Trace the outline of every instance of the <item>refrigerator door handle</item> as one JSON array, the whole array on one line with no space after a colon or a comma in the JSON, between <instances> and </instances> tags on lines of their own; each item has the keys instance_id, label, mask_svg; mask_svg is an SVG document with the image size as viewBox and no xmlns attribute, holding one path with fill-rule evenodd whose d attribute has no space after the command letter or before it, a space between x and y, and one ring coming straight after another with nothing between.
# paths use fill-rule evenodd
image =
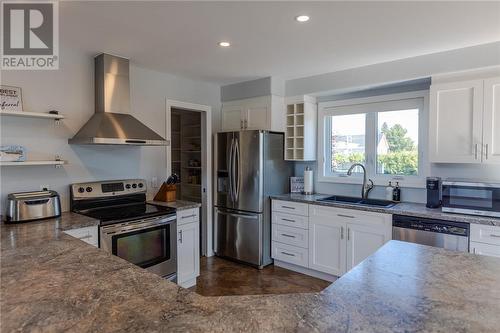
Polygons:
<instances>
[{"instance_id":1,"label":"refrigerator door handle","mask_svg":"<svg viewBox=\"0 0 500 333\"><path fill-rule=\"evenodd\" d=\"M236 180L237 182L236 175L235 165L236 163L236 153L235 155L236 149L236 145L237 139L233 139L232 145L231 164L230 174L231 180L231 187L233 198L233 202L237 202L236 185Z\"/></svg>"},{"instance_id":2,"label":"refrigerator door handle","mask_svg":"<svg viewBox=\"0 0 500 333\"><path fill-rule=\"evenodd\" d=\"M234 203L233 184L234 181L232 175L233 162L234 142L234 138L231 139L231 144L229 152L228 165L228 171L229 191L229 196L232 202L233 201Z\"/></svg>"},{"instance_id":3,"label":"refrigerator door handle","mask_svg":"<svg viewBox=\"0 0 500 333\"><path fill-rule=\"evenodd\" d=\"M239 198L240 186L240 160L240 156L239 141L235 139L235 159L234 168L235 172L234 172L236 180L235 183L235 196L237 202ZM236 164L238 167L238 172L236 172Z\"/></svg>"}]
</instances>

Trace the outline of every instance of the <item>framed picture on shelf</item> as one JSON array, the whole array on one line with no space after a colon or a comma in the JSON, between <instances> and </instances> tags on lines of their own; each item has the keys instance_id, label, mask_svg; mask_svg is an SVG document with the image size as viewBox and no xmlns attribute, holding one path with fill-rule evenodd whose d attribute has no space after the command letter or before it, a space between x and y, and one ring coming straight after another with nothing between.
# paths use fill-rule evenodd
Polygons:
<instances>
[{"instance_id":1,"label":"framed picture on shelf","mask_svg":"<svg viewBox=\"0 0 500 333\"><path fill-rule=\"evenodd\" d=\"M22 98L22 91L20 87L16 87L3 85L0 85L0 111L12 111L21 112L23 111Z\"/></svg>"}]
</instances>

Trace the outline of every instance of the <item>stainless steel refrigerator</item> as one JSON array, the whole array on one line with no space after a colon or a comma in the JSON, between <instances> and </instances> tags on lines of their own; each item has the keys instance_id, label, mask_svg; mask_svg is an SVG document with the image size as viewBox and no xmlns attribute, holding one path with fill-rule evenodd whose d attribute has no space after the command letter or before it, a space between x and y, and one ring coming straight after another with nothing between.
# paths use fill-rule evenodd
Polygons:
<instances>
[{"instance_id":1,"label":"stainless steel refrigerator","mask_svg":"<svg viewBox=\"0 0 500 333\"><path fill-rule=\"evenodd\" d=\"M271 206L269 195L288 193L289 178L292 174L293 163L284 161L284 134L259 130L253 131L228 132L217 134L215 143L217 155L215 159L216 181L216 195L214 213L214 239L216 255L247 263L261 268L271 263Z\"/></svg>"}]
</instances>

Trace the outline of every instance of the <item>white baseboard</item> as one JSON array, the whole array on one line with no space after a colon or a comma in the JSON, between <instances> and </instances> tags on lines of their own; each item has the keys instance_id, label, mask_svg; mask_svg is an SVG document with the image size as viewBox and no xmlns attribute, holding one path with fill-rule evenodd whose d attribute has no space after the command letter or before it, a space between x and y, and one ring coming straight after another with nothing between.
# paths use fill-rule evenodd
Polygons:
<instances>
[{"instance_id":1,"label":"white baseboard","mask_svg":"<svg viewBox=\"0 0 500 333\"><path fill-rule=\"evenodd\" d=\"M318 278L324 280L328 281L333 282L339 278L336 276L321 272L313 270L293 264L288 263L274 259L274 264L275 266L283 268L300 273Z\"/></svg>"}]
</instances>

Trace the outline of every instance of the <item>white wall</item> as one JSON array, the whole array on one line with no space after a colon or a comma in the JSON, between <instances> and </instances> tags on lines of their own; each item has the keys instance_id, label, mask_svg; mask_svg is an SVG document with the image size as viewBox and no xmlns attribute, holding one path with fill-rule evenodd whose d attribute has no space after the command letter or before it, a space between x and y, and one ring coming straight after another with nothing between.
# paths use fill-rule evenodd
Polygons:
<instances>
[{"instance_id":1,"label":"white wall","mask_svg":"<svg viewBox=\"0 0 500 333\"><path fill-rule=\"evenodd\" d=\"M382 85L429 77L436 74L500 65L500 42L486 44L443 52L425 55L367 66L286 81L285 86L286 96L294 96L304 94L312 94L319 95L343 93L375 87Z\"/></svg>"},{"instance_id":2,"label":"white wall","mask_svg":"<svg viewBox=\"0 0 500 333\"><path fill-rule=\"evenodd\" d=\"M26 111L44 112L55 109L67 116L60 125L55 125L53 121L38 119L1 117L1 144L19 144L26 147L29 159L52 159L57 152L63 159L69 160L69 164L62 168L46 167L4 167L0 169L0 203L4 206L6 194L11 192L37 190L42 185L47 185L60 193L64 210L69 210L69 183L111 179L130 178L143 178L148 180L149 196L154 195L157 189L151 189L151 178L155 176L160 180L166 177L165 147L74 146L66 142L90 117L94 111L94 102L93 77L94 73L93 54L85 54L61 47L60 56L60 69L56 71L2 71L1 84L22 87L24 107ZM165 137L165 102L166 98L212 106L214 131L218 129L220 106L220 86L191 80L134 66L132 58L130 71L131 89L131 107L133 115L161 135Z\"/></svg>"}]
</instances>

